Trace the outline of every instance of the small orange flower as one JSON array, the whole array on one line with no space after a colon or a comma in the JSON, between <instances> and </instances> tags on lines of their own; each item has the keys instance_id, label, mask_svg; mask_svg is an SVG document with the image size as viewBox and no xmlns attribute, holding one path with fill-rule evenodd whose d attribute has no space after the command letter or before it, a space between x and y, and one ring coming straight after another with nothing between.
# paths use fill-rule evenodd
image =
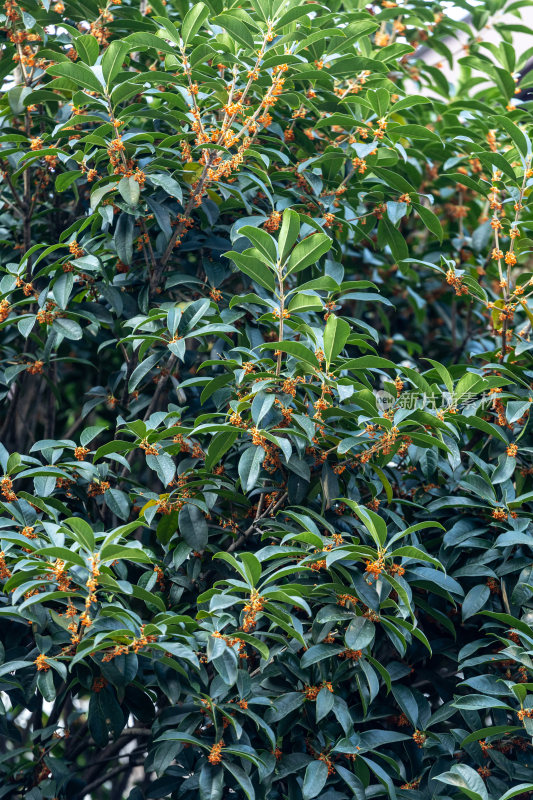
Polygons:
<instances>
[{"instance_id":1,"label":"small orange flower","mask_svg":"<svg viewBox=\"0 0 533 800\"><path fill-rule=\"evenodd\" d=\"M427 738L426 734L422 732L417 729L413 734L412 737L415 742L418 746L419 748L423 747L424 744Z\"/></svg>"},{"instance_id":2,"label":"small orange flower","mask_svg":"<svg viewBox=\"0 0 533 800\"><path fill-rule=\"evenodd\" d=\"M2 551L0 551L0 579L6 579L10 578L12 574L6 564L5 559L5 553Z\"/></svg>"},{"instance_id":3,"label":"small orange flower","mask_svg":"<svg viewBox=\"0 0 533 800\"><path fill-rule=\"evenodd\" d=\"M34 662L36 665L38 671L48 671L50 668L47 657L43 654L39 654Z\"/></svg>"},{"instance_id":4,"label":"small orange flower","mask_svg":"<svg viewBox=\"0 0 533 800\"><path fill-rule=\"evenodd\" d=\"M76 460L80 461L84 461L86 456L90 451L89 449L81 446L75 448L74 453Z\"/></svg>"},{"instance_id":5,"label":"small orange flower","mask_svg":"<svg viewBox=\"0 0 533 800\"><path fill-rule=\"evenodd\" d=\"M508 251L505 255L505 263L510 266L514 266L517 262L517 260L516 255L512 252Z\"/></svg>"},{"instance_id":6,"label":"small orange flower","mask_svg":"<svg viewBox=\"0 0 533 800\"><path fill-rule=\"evenodd\" d=\"M272 232L278 230L281 220L281 213L277 211L273 211L265 223L264 222L264 227L267 231Z\"/></svg>"},{"instance_id":7,"label":"small orange flower","mask_svg":"<svg viewBox=\"0 0 533 800\"><path fill-rule=\"evenodd\" d=\"M211 748L208 758L209 763L213 765L219 764L222 760L221 751L224 745L222 738L218 743L214 744Z\"/></svg>"}]
</instances>

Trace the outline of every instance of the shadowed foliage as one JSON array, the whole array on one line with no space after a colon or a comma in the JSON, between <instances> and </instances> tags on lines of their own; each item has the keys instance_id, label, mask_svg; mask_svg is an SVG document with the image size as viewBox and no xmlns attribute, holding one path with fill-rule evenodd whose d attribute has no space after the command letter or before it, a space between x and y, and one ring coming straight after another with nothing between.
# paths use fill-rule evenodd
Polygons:
<instances>
[{"instance_id":1,"label":"shadowed foliage","mask_svg":"<svg viewBox=\"0 0 533 800\"><path fill-rule=\"evenodd\" d=\"M1 27L0 180L0 798L35 800L351 800L502 800L533 797L533 630L533 471L531 455L533 239L529 50L518 57L512 35L528 33L529 2L457 2L451 14L438 3L274 0L108 0L102 8L96 0L5 0Z\"/></svg>"}]
</instances>

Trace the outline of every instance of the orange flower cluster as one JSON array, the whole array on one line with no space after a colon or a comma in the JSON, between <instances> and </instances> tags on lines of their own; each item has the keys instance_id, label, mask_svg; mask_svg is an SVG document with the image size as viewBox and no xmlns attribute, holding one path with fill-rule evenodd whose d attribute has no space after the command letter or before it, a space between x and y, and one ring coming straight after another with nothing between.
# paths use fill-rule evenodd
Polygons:
<instances>
[{"instance_id":1,"label":"orange flower cluster","mask_svg":"<svg viewBox=\"0 0 533 800\"><path fill-rule=\"evenodd\" d=\"M54 320L58 317L60 313L55 303L51 300L47 302L45 308L41 308L36 314L36 318L39 324L46 325L52 324Z\"/></svg>"},{"instance_id":2,"label":"orange flower cluster","mask_svg":"<svg viewBox=\"0 0 533 800\"><path fill-rule=\"evenodd\" d=\"M5 298L0 301L0 322L4 322L8 318L11 308L8 300Z\"/></svg>"},{"instance_id":3,"label":"orange flower cluster","mask_svg":"<svg viewBox=\"0 0 533 800\"><path fill-rule=\"evenodd\" d=\"M208 758L209 764L216 765L220 763L222 759L221 752L225 742L221 739L220 741L212 746L209 753Z\"/></svg>"},{"instance_id":4,"label":"orange flower cluster","mask_svg":"<svg viewBox=\"0 0 533 800\"><path fill-rule=\"evenodd\" d=\"M305 383L305 378L300 376L295 378L288 378L283 381L281 388L281 392L287 394L295 398L296 394L296 389L297 385L301 383Z\"/></svg>"},{"instance_id":5,"label":"orange flower cluster","mask_svg":"<svg viewBox=\"0 0 533 800\"><path fill-rule=\"evenodd\" d=\"M366 565L365 572L370 574L372 578L376 580L384 569L385 567L385 563L383 557L380 555L374 562L368 561L367 560Z\"/></svg>"},{"instance_id":6,"label":"orange flower cluster","mask_svg":"<svg viewBox=\"0 0 533 800\"><path fill-rule=\"evenodd\" d=\"M245 615L243 621L242 628L245 632L249 632L255 629L256 623L256 615L263 609L265 602L264 598L260 596L256 589L251 592L249 602L244 607Z\"/></svg>"},{"instance_id":7,"label":"orange flower cluster","mask_svg":"<svg viewBox=\"0 0 533 800\"><path fill-rule=\"evenodd\" d=\"M44 362L40 360L36 360L33 362L28 362L26 367L26 371L31 375L42 374L44 365Z\"/></svg>"},{"instance_id":8,"label":"orange flower cluster","mask_svg":"<svg viewBox=\"0 0 533 800\"><path fill-rule=\"evenodd\" d=\"M497 152L497 148L496 131L492 129L488 131L487 136L487 142L489 145L491 151L493 152Z\"/></svg>"},{"instance_id":9,"label":"orange flower cluster","mask_svg":"<svg viewBox=\"0 0 533 800\"><path fill-rule=\"evenodd\" d=\"M74 453L75 459L79 461L83 461L85 460L85 456L89 454L90 450L87 448L80 446L75 448Z\"/></svg>"},{"instance_id":10,"label":"orange flower cluster","mask_svg":"<svg viewBox=\"0 0 533 800\"><path fill-rule=\"evenodd\" d=\"M91 688L94 693L98 693L102 691L106 687L108 683L106 679L101 676L97 676L94 680Z\"/></svg>"},{"instance_id":11,"label":"orange flower cluster","mask_svg":"<svg viewBox=\"0 0 533 800\"><path fill-rule=\"evenodd\" d=\"M427 738L426 734L416 729L412 736L413 740L417 744L419 748L422 748Z\"/></svg>"},{"instance_id":12,"label":"orange flower cluster","mask_svg":"<svg viewBox=\"0 0 533 800\"><path fill-rule=\"evenodd\" d=\"M390 719L391 723L396 725L399 727L406 727L410 725L409 721L407 717L404 713L399 714L401 715L396 716L392 716Z\"/></svg>"},{"instance_id":13,"label":"orange flower cluster","mask_svg":"<svg viewBox=\"0 0 533 800\"><path fill-rule=\"evenodd\" d=\"M405 568L401 566L396 564L391 564L387 569L388 573L391 575L397 575L400 577L404 575L405 573Z\"/></svg>"},{"instance_id":14,"label":"orange flower cluster","mask_svg":"<svg viewBox=\"0 0 533 800\"><path fill-rule=\"evenodd\" d=\"M461 278L456 275L453 269L449 269L446 274L446 279L447 283L451 285L454 289L457 296L465 295L469 293L468 287L463 284Z\"/></svg>"},{"instance_id":15,"label":"orange flower cluster","mask_svg":"<svg viewBox=\"0 0 533 800\"><path fill-rule=\"evenodd\" d=\"M89 560L91 573L86 582L86 587L88 591L88 594L85 601L85 609L80 618L81 625L85 627L90 627L92 624L92 620L90 617L90 610L92 605L97 602L97 596L96 594L98 582L98 577L100 573L98 565L99 559L98 554L94 554Z\"/></svg>"},{"instance_id":16,"label":"orange flower cluster","mask_svg":"<svg viewBox=\"0 0 533 800\"><path fill-rule=\"evenodd\" d=\"M274 210L270 215L266 221L263 226L265 229L271 233L275 232L279 228L281 221L282 216L280 212Z\"/></svg>"},{"instance_id":17,"label":"orange flower cluster","mask_svg":"<svg viewBox=\"0 0 533 800\"><path fill-rule=\"evenodd\" d=\"M500 521L505 521L508 519L508 515L505 509L500 507L494 510L491 515L495 520Z\"/></svg>"},{"instance_id":18,"label":"orange flower cluster","mask_svg":"<svg viewBox=\"0 0 533 800\"><path fill-rule=\"evenodd\" d=\"M42 671L47 672L50 668L48 661L47 656L43 654L39 654L34 661L38 671Z\"/></svg>"},{"instance_id":19,"label":"orange flower cluster","mask_svg":"<svg viewBox=\"0 0 533 800\"><path fill-rule=\"evenodd\" d=\"M366 160L357 157L352 160L352 164L355 170L357 170L359 174L364 174L367 169L367 165Z\"/></svg>"},{"instance_id":20,"label":"orange flower cluster","mask_svg":"<svg viewBox=\"0 0 533 800\"><path fill-rule=\"evenodd\" d=\"M349 602L354 605L358 603L359 599L353 595L347 594L341 594L337 596L337 604L342 607L346 607Z\"/></svg>"},{"instance_id":21,"label":"orange flower cluster","mask_svg":"<svg viewBox=\"0 0 533 800\"><path fill-rule=\"evenodd\" d=\"M506 449L507 454L509 457L516 458L517 453L518 451L518 447L515 443L511 443Z\"/></svg>"},{"instance_id":22,"label":"orange flower cluster","mask_svg":"<svg viewBox=\"0 0 533 800\"><path fill-rule=\"evenodd\" d=\"M141 629L141 634L138 638L134 638L130 644L117 645L111 650L105 653L102 659L103 662L109 662L118 656L122 655L126 655L131 651L138 653L142 648L151 643L157 641L157 635L144 635L143 631L144 625Z\"/></svg>"},{"instance_id":23,"label":"orange flower cluster","mask_svg":"<svg viewBox=\"0 0 533 800\"><path fill-rule=\"evenodd\" d=\"M486 742L486 740L480 740L479 743L480 746L484 756L488 758L488 751L495 748L492 744Z\"/></svg>"},{"instance_id":24,"label":"orange flower cluster","mask_svg":"<svg viewBox=\"0 0 533 800\"><path fill-rule=\"evenodd\" d=\"M332 762L331 758L326 754L322 753L318 755L318 759L326 764L328 771L328 776L329 776L335 773L335 769Z\"/></svg>"},{"instance_id":25,"label":"orange flower cluster","mask_svg":"<svg viewBox=\"0 0 533 800\"><path fill-rule=\"evenodd\" d=\"M508 251L505 255L505 263L510 266L514 266L517 262L517 258L514 252Z\"/></svg>"},{"instance_id":26,"label":"orange flower cluster","mask_svg":"<svg viewBox=\"0 0 533 800\"><path fill-rule=\"evenodd\" d=\"M158 455L159 451L158 447L149 443L145 437L139 444L139 448L143 450L146 455Z\"/></svg>"},{"instance_id":27,"label":"orange flower cluster","mask_svg":"<svg viewBox=\"0 0 533 800\"><path fill-rule=\"evenodd\" d=\"M420 784L420 779L416 779L412 781L404 784L400 786L400 789L405 790L417 790Z\"/></svg>"},{"instance_id":28,"label":"orange flower cluster","mask_svg":"<svg viewBox=\"0 0 533 800\"><path fill-rule=\"evenodd\" d=\"M4 498L8 501L14 501L18 498L13 490L13 483L11 478L5 475L0 481L0 490Z\"/></svg>"},{"instance_id":29,"label":"orange flower cluster","mask_svg":"<svg viewBox=\"0 0 533 800\"><path fill-rule=\"evenodd\" d=\"M104 494L110 487L110 482L105 480L103 481L96 481L91 484L88 489L88 497L95 497Z\"/></svg>"},{"instance_id":30,"label":"orange flower cluster","mask_svg":"<svg viewBox=\"0 0 533 800\"><path fill-rule=\"evenodd\" d=\"M165 582L164 573L161 567L155 565L153 570L156 574L156 582L160 589L164 591L165 587Z\"/></svg>"},{"instance_id":31,"label":"orange flower cluster","mask_svg":"<svg viewBox=\"0 0 533 800\"><path fill-rule=\"evenodd\" d=\"M4 551L0 551L0 579L8 579L13 575L7 566L5 559L5 555Z\"/></svg>"},{"instance_id":32,"label":"orange flower cluster","mask_svg":"<svg viewBox=\"0 0 533 800\"><path fill-rule=\"evenodd\" d=\"M375 443L367 450L359 455L357 458L364 464L369 462L373 454L380 451L386 455L390 454L400 432L396 426L393 426L390 431L385 431Z\"/></svg>"},{"instance_id":33,"label":"orange flower cluster","mask_svg":"<svg viewBox=\"0 0 533 800\"><path fill-rule=\"evenodd\" d=\"M223 639L227 645L231 647L238 643L239 651L239 658L243 660L248 658L246 651L246 642L238 637L232 637L222 634L218 631L214 631L211 635L215 638Z\"/></svg>"},{"instance_id":34,"label":"orange flower cluster","mask_svg":"<svg viewBox=\"0 0 533 800\"><path fill-rule=\"evenodd\" d=\"M72 241L69 245L69 251L75 258L79 258L83 256L84 252L83 248L79 245L77 241Z\"/></svg>"},{"instance_id":35,"label":"orange flower cluster","mask_svg":"<svg viewBox=\"0 0 533 800\"><path fill-rule=\"evenodd\" d=\"M347 660L352 661L357 661L361 659L362 655L362 651L358 650L350 649L348 648L338 654L338 658Z\"/></svg>"},{"instance_id":36,"label":"orange flower cluster","mask_svg":"<svg viewBox=\"0 0 533 800\"><path fill-rule=\"evenodd\" d=\"M71 582L67 572L65 569L65 561L58 559L52 564L50 564L50 571L47 576L50 579L56 582L60 591L69 591L71 588Z\"/></svg>"}]
</instances>

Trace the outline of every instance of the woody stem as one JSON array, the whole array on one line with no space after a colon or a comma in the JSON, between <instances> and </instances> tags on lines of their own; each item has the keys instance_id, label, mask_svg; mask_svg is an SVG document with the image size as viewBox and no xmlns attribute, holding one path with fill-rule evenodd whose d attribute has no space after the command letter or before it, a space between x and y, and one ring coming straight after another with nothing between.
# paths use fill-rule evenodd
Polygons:
<instances>
[{"instance_id":1,"label":"woody stem","mask_svg":"<svg viewBox=\"0 0 533 800\"><path fill-rule=\"evenodd\" d=\"M282 342L284 333L284 321L285 299L284 286L283 269L280 263L278 266L279 302L280 300L279 310L280 318L279 316L278 338L278 342ZM278 350L276 369L276 376L280 376L281 369L282 353Z\"/></svg>"}]
</instances>

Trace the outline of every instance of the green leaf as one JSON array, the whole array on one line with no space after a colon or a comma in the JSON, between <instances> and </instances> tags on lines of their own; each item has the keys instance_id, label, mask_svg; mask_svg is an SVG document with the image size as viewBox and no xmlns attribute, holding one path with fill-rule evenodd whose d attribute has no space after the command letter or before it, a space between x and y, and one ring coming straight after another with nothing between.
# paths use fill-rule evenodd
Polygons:
<instances>
[{"instance_id":1,"label":"green leaf","mask_svg":"<svg viewBox=\"0 0 533 800\"><path fill-rule=\"evenodd\" d=\"M265 457L265 452L261 446L252 446L245 450L240 458L238 466L238 471L244 493L246 493L252 490L256 484L259 473Z\"/></svg>"},{"instance_id":2,"label":"green leaf","mask_svg":"<svg viewBox=\"0 0 533 800\"><path fill-rule=\"evenodd\" d=\"M392 557L404 557L415 560L425 561L433 564L437 569L443 569L442 565L439 561L423 551L419 548L412 546L403 546L388 554Z\"/></svg>"},{"instance_id":3,"label":"green leaf","mask_svg":"<svg viewBox=\"0 0 533 800\"><path fill-rule=\"evenodd\" d=\"M154 353L143 361L136 367L131 376L128 385L128 389L131 393L161 358L161 353Z\"/></svg>"},{"instance_id":4,"label":"green leaf","mask_svg":"<svg viewBox=\"0 0 533 800\"><path fill-rule=\"evenodd\" d=\"M234 762L228 763L222 761L223 765L237 782L243 791L247 799L248 800L255 800L255 793L252 782L245 771Z\"/></svg>"},{"instance_id":5,"label":"green leaf","mask_svg":"<svg viewBox=\"0 0 533 800\"><path fill-rule=\"evenodd\" d=\"M119 519L126 520L129 518L130 510L130 504L128 496L125 492L115 488L112 488L107 491L105 500L108 507Z\"/></svg>"},{"instance_id":6,"label":"green leaf","mask_svg":"<svg viewBox=\"0 0 533 800\"><path fill-rule=\"evenodd\" d=\"M387 529L385 521L376 513L369 509L360 506L350 499L343 498L343 502L352 509L363 523L369 532L372 538L378 547L382 547L385 543L387 535Z\"/></svg>"},{"instance_id":7,"label":"green leaf","mask_svg":"<svg viewBox=\"0 0 533 800\"><path fill-rule=\"evenodd\" d=\"M60 274L53 287L53 292L54 300L61 309L66 309L74 283L74 274L69 272Z\"/></svg>"},{"instance_id":8,"label":"green leaf","mask_svg":"<svg viewBox=\"0 0 533 800\"><path fill-rule=\"evenodd\" d=\"M121 70L125 56L130 52L130 43L119 40L114 40L106 49L102 58L102 70L106 84L109 87L116 76Z\"/></svg>"},{"instance_id":9,"label":"green leaf","mask_svg":"<svg viewBox=\"0 0 533 800\"><path fill-rule=\"evenodd\" d=\"M75 181L83 175L82 170L73 170L68 172L62 173L57 176L55 182L55 188L57 192L62 192L69 188Z\"/></svg>"},{"instance_id":10,"label":"green leaf","mask_svg":"<svg viewBox=\"0 0 533 800\"><path fill-rule=\"evenodd\" d=\"M204 763L201 769L199 777L199 792L200 800L222 800L224 785L224 773L222 767L214 767L207 763Z\"/></svg>"},{"instance_id":11,"label":"green leaf","mask_svg":"<svg viewBox=\"0 0 533 800\"><path fill-rule=\"evenodd\" d=\"M503 128L511 138L518 151L525 159L531 155L531 142L529 138L508 116L500 115L496 115L491 118L491 124L494 124L498 128Z\"/></svg>"},{"instance_id":12,"label":"green leaf","mask_svg":"<svg viewBox=\"0 0 533 800\"><path fill-rule=\"evenodd\" d=\"M467 796L473 800L488 800L488 794L484 782L478 773L469 766L461 764L454 764L449 772L435 776L435 779L444 783L455 786L462 789Z\"/></svg>"},{"instance_id":13,"label":"green leaf","mask_svg":"<svg viewBox=\"0 0 533 800\"><path fill-rule=\"evenodd\" d=\"M261 351L269 349L279 350L293 356L299 360L303 361L317 369L319 369L320 365L316 356L310 349L300 342L282 341L283 342L266 343L259 346Z\"/></svg>"},{"instance_id":14,"label":"green leaf","mask_svg":"<svg viewBox=\"0 0 533 800\"><path fill-rule=\"evenodd\" d=\"M355 650L362 650L373 642L375 634L375 626L367 619L363 616L354 618L349 624L345 633L345 640L347 648Z\"/></svg>"},{"instance_id":15,"label":"green leaf","mask_svg":"<svg viewBox=\"0 0 533 800\"><path fill-rule=\"evenodd\" d=\"M304 669L327 658L336 656L344 650L344 647L340 646L325 644L318 644L312 646L307 650L304 653L301 659L301 667Z\"/></svg>"},{"instance_id":16,"label":"green leaf","mask_svg":"<svg viewBox=\"0 0 533 800\"><path fill-rule=\"evenodd\" d=\"M209 16L209 8L202 2L195 2L186 14L183 20L181 31L181 35L185 46L188 44L189 40L193 38L198 32L203 24Z\"/></svg>"},{"instance_id":17,"label":"green leaf","mask_svg":"<svg viewBox=\"0 0 533 800\"><path fill-rule=\"evenodd\" d=\"M83 332L81 326L74 320L64 317L59 317L54 320L52 327L59 333L67 339L74 340L80 340L83 336Z\"/></svg>"},{"instance_id":18,"label":"green leaf","mask_svg":"<svg viewBox=\"0 0 533 800\"><path fill-rule=\"evenodd\" d=\"M120 194L127 203L132 206L137 206L140 198L140 184L132 177L123 177L119 182L117 187Z\"/></svg>"},{"instance_id":19,"label":"green leaf","mask_svg":"<svg viewBox=\"0 0 533 800\"><path fill-rule=\"evenodd\" d=\"M331 314L328 318L324 332L324 353L328 370L331 363L342 351L346 343L351 332L351 328L348 322L343 319Z\"/></svg>"},{"instance_id":20,"label":"green leaf","mask_svg":"<svg viewBox=\"0 0 533 800\"><path fill-rule=\"evenodd\" d=\"M231 259L236 265L240 271L245 273L249 277L261 286L272 292L275 290L275 282L273 272L259 259L244 253L238 253L234 251L230 251L223 254L226 257Z\"/></svg>"},{"instance_id":21,"label":"green leaf","mask_svg":"<svg viewBox=\"0 0 533 800\"><path fill-rule=\"evenodd\" d=\"M239 228L239 235L245 236L251 241L255 248L257 248L272 266L276 265L277 257L277 252L275 240L273 238L270 234L260 228L256 228L247 225Z\"/></svg>"},{"instance_id":22,"label":"green leaf","mask_svg":"<svg viewBox=\"0 0 533 800\"><path fill-rule=\"evenodd\" d=\"M488 586L484 584L480 584L473 587L467 594L464 599L462 606L462 617L464 621L484 608L490 596L490 590Z\"/></svg>"},{"instance_id":23,"label":"green leaf","mask_svg":"<svg viewBox=\"0 0 533 800\"><path fill-rule=\"evenodd\" d=\"M315 760L307 766L304 778L302 793L303 800L310 800L318 796L323 789L327 781L328 775L328 767L323 761Z\"/></svg>"},{"instance_id":24,"label":"green leaf","mask_svg":"<svg viewBox=\"0 0 533 800\"><path fill-rule=\"evenodd\" d=\"M102 95L103 87L93 71L86 64L67 62L52 65L46 71L53 76L58 76L67 78L83 88L87 89L94 92L98 95Z\"/></svg>"},{"instance_id":25,"label":"green leaf","mask_svg":"<svg viewBox=\"0 0 533 800\"><path fill-rule=\"evenodd\" d=\"M65 524L73 531L75 539L91 554L93 554L95 549L95 538L93 530L90 524L81 518L77 517L70 517L65 520Z\"/></svg>"},{"instance_id":26,"label":"green leaf","mask_svg":"<svg viewBox=\"0 0 533 800\"><path fill-rule=\"evenodd\" d=\"M509 800L513 797L520 794L531 793L533 790L533 783L524 783L516 786L506 792L500 796L499 800Z\"/></svg>"},{"instance_id":27,"label":"green leaf","mask_svg":"<svg viewBox=\"0 0 533 800\"><path fill-rule=\"evenodd\" d=\"M440 221L434 212L425 206L417 203L412 203L427 229L437 237L441 243L444 236L444 232Z\"/></svg>"},{"instance_id":28,"label":"green leaf","mask_svg":"<svg viewBox=\"0 0 533 800\"><path fill-rule=\"evenodd\" d=\"M55 546L56 545L42 548L39 548L39 556L45 557L48 556L51 558L63 560L68 564L74 564L86 568L87 565L85 559L80 555L72 550L65 547Z\"/></svg>"},{"instance_id":29,"label":"green leaf","mask_svg":"<svg viewBox=\"0 0 533 800\"><path fill-rule=\"evenodd\" d=\"M180 37L177 28L170 20L165 17L158 16L153 18L155 22L162 27L157 31L157 35L164 39L168 39L178 46L180 45Z\"/></svg>"},{"instance_id":30,"label":"green leaf","mask_svg":"<svg viewBox=\"0 0 533 800\"><path fill-rule=\"evenodd\" d=\"M180 509L178 520L179 533L189 546L199 551L203 550L207 544L208 538L208 526L203 512L195 505L191 503L187 503Z\"/></svg>"},{"instance_id":31,"label":"green leaf","mask_svg":"<svg viewBox=\"0 0 533 800\"><path fill-rule=\"evenodd\" d=\"M452 705L456 708L467 710L487 710L491 708L500 708L509 710L510 706L499 699L484 695L475 694L477 695L469 695L462 697L456 697Z\"/></svg>"},{"instance_id":32,"label":"green leaf","mask_svg":"<svg viewBox=\"0 0 533 800\"><path fill-rule=\"evenodd\" d=\"M390 127L388 131L388 134L391 139L397 140L406 137L416 140L428 140L443 144L438 134L424 126L416 124L405 124L394 128Z\"/></svg>"},{"instance_id":33,"label":"green leaf","mask_svg":"<svg viewBox=\"0 0 533 800\"><path fill-rule=\"evenodd\" d=\"M310 235L296 246L291 253L287 263L287 275L300 271L310 265L315 263L323 255L331 249L332 241L328 235L319 233L315 233Z\"/></svg>"},{"instance_id":34,"label":"green leaf","mask_svg":"<svg viewBox=\"0 0 533 800\"><path fill-rule=\"evenodd\" d=\"M96 62L99 54L99 44L95 37L89 34L85 34L74 39L74 45L82 61L91 66Z\"/></svg>"},{"instance_id":35,"label":"green leaf","mask_svg":"<svg viewBox=\"0 0 533 800\"><path fill-rule=\"evenodd\" d=\"M114 241L119 259L126 265L130 265L133 257L133 247L134 219L130 214L122 213L118 216L114 237Z\"/></svg>"},{"instance_id":36,"label":"green leaf","mask_svg":"<svg viewBox=\"0 0 533 800\"><path fill-rule=\"evenodd\" d=\"M240 19L229 12L217 15L213 21L222 27L238 42L248 48L254 49L254 39L249 27Z\"/></svg>"},{"instance_id":37,"label":"green leaf","mask_svg":"<svg viewBox=\"0 0 533 800\"><path fill-rule=\"evenodd\" d=\"M462 747L473 742L492 737L497 737L508 734L513 733L518 730L522 730L520 726L506 725L501 725L499 726L493 726L481 729L474 732L465 737L461 743L461 747Z\"/></svg>"},{"instance_id":38,"label":"green leaf","mask_svg":"<svg viewBox=\"0 0 533 800\"><path fill-rule=\"evenodd\" d=\"M239 435L239 430L233 431L221 431L213 438L209 446L205 462L205 466L207 470L212 470L214 466L218 463L225 453L233 446Z\"/></svg>"},{"instance_id":39,"label":"green leaf","mask_svg":"<svg viewBox=\"0 0 533 800\"><path fill-rule=\"evenodd\" d=\"M285 209L282 218L282 223L278 239L279 256L282 264L284 263L298 238L300 230L300 215L295 211L291 209Z\"/></svg>"}]
</instances>

